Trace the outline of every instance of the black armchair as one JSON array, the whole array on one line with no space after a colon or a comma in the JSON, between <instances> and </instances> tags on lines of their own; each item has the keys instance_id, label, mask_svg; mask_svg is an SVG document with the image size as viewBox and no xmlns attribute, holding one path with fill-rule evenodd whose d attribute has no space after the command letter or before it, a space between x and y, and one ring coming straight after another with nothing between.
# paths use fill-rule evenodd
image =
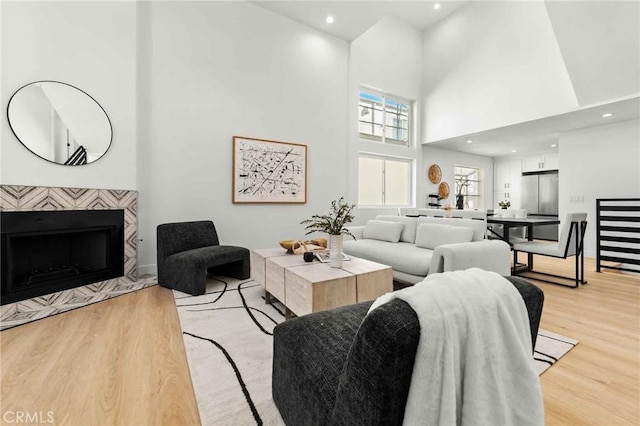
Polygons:
<instances>
[{"instance_id":1,"label":"black armchair","mask_svg":"<svg viewBox=\"0 0 640 426\"><path fill-rule=\"evenodd\" d=\"M246 279L250 277L250 257L249 250L241 247L220 245L216 230L212 221L197 221L189 222L160 224L157 228L157 257L158 281L161 286L196 295L204 294L207 272L213 275L224 275L240 279Z\"/></svg>"},{"instance_id":2,"label":"black armchair","mask_svg":"<svg viewBox=\"0 0 640 426\"><path fill-rule=\"evenodd\" d=\"M415 311L403 300L395 299L366 315L372 301L312 314L286 321L275 327L272 387L272 397L287 425L355 425L402 425L420 333L420 324ZM534 348L545 295L538 287L520 278L506 277L518 290L522 296L528 312L532 342Z\"/></svg>"}]
</instances>

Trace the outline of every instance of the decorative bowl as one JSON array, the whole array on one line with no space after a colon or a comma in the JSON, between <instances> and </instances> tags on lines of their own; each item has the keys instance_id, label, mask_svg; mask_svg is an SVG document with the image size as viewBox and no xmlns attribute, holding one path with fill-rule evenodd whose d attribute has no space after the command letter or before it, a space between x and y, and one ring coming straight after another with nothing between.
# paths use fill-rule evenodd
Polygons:
<instances>
[{"instance_id":1,"label":"decorative bowl","mask_svg":"<svg viewBox=\"0 0 640 426\"><path fill-rule=\"evenodd\" d=\"M298 240L283 240L279 242L280 246L285 249L289 252L292 252L293 250L293 243L297 241Z\"/></svg>"},{"instance_id":2,"label":"decorative bowl","mask_svg":"<svg viewBox=\"0 0 640 426\"><path fill-rule=\"evenodd\" d=\"M327 248L327 240L324 238L317 238L314 240L310 242L324 248Z\"/></svg>"}]
</instances>

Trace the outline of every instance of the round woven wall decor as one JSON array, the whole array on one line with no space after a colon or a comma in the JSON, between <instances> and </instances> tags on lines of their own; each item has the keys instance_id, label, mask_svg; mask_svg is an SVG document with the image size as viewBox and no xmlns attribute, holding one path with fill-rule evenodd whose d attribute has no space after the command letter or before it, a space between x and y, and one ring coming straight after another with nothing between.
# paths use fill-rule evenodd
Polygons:
<instances>
[{"instance_id":1,"label":"round woven wall decor","mask_svg":"<svg viewBox=\"0 0 640 426\"><path fill-rule=\"evenodd\" d=\"M434 164L429 167L428 171L428 175L430 182L435 184L440 183L442 176L441 170L439 166L436 164Z\"/></svg>"},{"instance_id":2,"label":"round woven wall decor","mask_svg":"<svg viewBox=\"0 0 640 426\"><path fill-rule=\"evenodd\" d=\"M449 185L445 182L441 182L443 183L440 183L438 190L439 195L441 199L447 199L450 193L450 190Z\"/></svg>"}]
</instances>

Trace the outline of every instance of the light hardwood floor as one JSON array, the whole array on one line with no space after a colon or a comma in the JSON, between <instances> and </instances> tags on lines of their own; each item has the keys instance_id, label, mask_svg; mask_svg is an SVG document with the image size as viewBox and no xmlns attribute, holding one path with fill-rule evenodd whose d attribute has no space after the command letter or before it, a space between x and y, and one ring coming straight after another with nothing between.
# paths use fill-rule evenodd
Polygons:
<instances>
[{"instance_id":1,"label":"light hardwood floor","mask_svg":"<svg viewBox=\"0 0 640 426\"><path fill-rule=\"evenodd\" d=\"M155 286L140 291L4 331L0 334L1 354L0 423L5 424L14 420L14 412L43 413L45 421L50 410L57 425L184 425L200 423L177 314L171 290Z\"/></svg>"},{"instance_id":2,"label":"light hardwood floor","mask_svg":"<svg viewBox=\"0 0 640 426\"><path fill-rule=\"evenodd\" d=\"M578 289L574 289L536 282L545 292L545 299L541 327L579 340L579 344L541 376L547 425L640 425L640 277L613 272L596 273L594 259L586 259L585 265L587 284ZM537 270L568 275L574 272L574 259L561 260L536 256L533 262Z\"/></svg>"},{"instance_id":3,"label":"light hardwood floor","mask_svg":"<svg viewBox=\"0 0 640 426\"><path fill-rule=\"evenodd\" d=\"M57 424L82 425L186 425L200 422L189 374L176 311L170 291L156 286L0 333L1 351L0 410L4 416L8 412L44 412L44 419L51 410ZM595 274L594 262L588 258L586 264L588 284L578 290L540 283L546 297L541 326L546 329L578 339L581 343L541 376L548 425L588 425L640 424L640 278L611 272ZM537 269L570 274L573 269L573 262L536 257Z\"/></svg>"}]
</instances>

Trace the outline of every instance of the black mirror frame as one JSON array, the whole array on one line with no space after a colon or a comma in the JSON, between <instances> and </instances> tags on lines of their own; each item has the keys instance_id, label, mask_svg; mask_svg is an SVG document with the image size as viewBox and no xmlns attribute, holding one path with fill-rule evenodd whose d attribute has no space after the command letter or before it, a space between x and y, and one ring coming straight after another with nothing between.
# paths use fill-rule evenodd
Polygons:
<instances>
[{"instance_id":1,"label":"black mirror frame","mask_svg":"<svg viewBox=\"0 0 640 426\"><path fill-rule=\"evenodd\" d=\"M9 126L12 132L21 145L34 155L50 163L63 166L84 166L92 164L104 157L109 150L113 141L113 127L109 116L99 102L85 91L73 85L59 81L53 80L38 80L26 84L22 86L14 92L7 103L6 114ZM110 138L107 146L103 154L94 161L84 164L65 164L56 162L43 157L31 150L20 138L16 133L11 123L9 116L9 108L13 99L20 91L26 87L38 83L57 83L71 87L81 92L91 99L103 112L109 125L110 131Z\"/></svg>"}]
</instances>

